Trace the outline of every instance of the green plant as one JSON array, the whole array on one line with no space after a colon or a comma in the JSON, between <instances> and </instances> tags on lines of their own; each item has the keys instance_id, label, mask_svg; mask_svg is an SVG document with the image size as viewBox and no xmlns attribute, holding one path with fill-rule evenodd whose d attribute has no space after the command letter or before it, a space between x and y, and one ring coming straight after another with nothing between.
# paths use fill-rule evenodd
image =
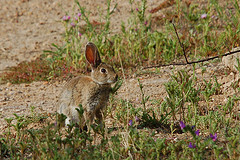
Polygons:
<instances>
[{"instance_id":1,"label":"green plant","mask_svg":"<svg viewBox=\"0 0 240 160\"><path fill-rule=\"evenodd\" d=\"M217 81L217 79L215 75L214 78L215 83L213 85L211 81L211 79L208 83L205 79L204 81L205 85L204 83L205 88L204 89L201 93L203 94L206 101L209 102L210 98L210 96L214 94L218 94L218 93L220 89L221 83L220 85Z\"/></svg>"},{"instance_id":2,"label":"green plant","mask_svg":"<svg viewBox=\"0 0 240 160\"><path fill-rule=\"evenodd\" d=\"M169 107L173 119L175 120L177 119L176 117L177 113L180 113L181 116L180 119L185 119L185 114L184 116L185 110L184 111L185 105L185 103L190 102L191 104L195 109L195 116L196 114L196 108L199 100L199 96L198 95L201 89L193 87L195 86L195 78L193 74L192 78L186 71L182 70L180 71L178 71L176 75L172 75L172 80L165 84L165 87L168 94L168 97L165 98L165 101L162 106L166 111ZM191 116L191 113L187 113L190 114Z\"/></svg>"}]
</instances>

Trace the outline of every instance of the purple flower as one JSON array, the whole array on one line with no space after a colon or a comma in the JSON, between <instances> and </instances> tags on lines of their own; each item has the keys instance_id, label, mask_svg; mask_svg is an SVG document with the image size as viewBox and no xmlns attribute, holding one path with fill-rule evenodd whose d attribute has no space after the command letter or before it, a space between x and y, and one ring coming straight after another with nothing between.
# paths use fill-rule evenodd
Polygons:
<instances>
[{"instance_id":1,"label":"purple flower","mask_svg":"<svg viewBox=\"0 0 240 160\"><path fill-rule=\"evenodd\" d=\"M196 148L196 145L194 145L190 142L188 146L190 148Z\"/></svg>"},{"instance_id":2,"label":"purple flower","mask_svg":"<svg viewBox=\"0 0 240 160\"><path fill-rule=\"evenodd\" d=\"M195 134L198 136L199 136L200 131L198 130L194 132L196 133Z\"/></svg>"},{"instance_id":3,"label":"purple flower","mask_svg":"<svg viewBox=\"0 0 240 160\"><path fill-rule=\"evenodd\" d=\"M148 21L144 21L146 22L143 24L147 25L148 23Z\"/></svg>"},{"instance_id":4,"label":"purple flower","mask_svg":"<svg viewBox=\"0 0 240 160\"><path fill-rule=\"evenodd\" d=\"M190 128L194 129L195 127L195 125L194 125Z\"/></svg>"},{"instance_id":5,"label":"purple flower","mask_svg":"<svg viewBox=\"0 0 240 160\"><path fill-rule=\"evenodd\" d=\"M207 17L207 14L205 13L201 15L201 18L204 19Z\"/></svg>"},{"instance_id":6,"label":"purple flower","mask_svg":"<svg viewBox=\"0 0 240 160\"><path fill-rule=\"evenodd\" d=\"M130 126L134 125L133 124L133 121L131 119L128 124Z\"/></svg>"},{"instance_id":7,"label":"purple flower","mask_svg":"<svg viewBox=\"0 0 240 160\"><path fill-rule=\"evenodd\" d=\"M71 21L71 26L74 27L76 26L76 24L72 22Z\"/></svg>"},{"instance_id":8,"label":"purple flower","mask_svg":"<svg viewBox=\"0 0 240 160\"><path fill-rule=\"evenodd\" d=\"M62 20L66 21L67 20L67 16L63 16Z\"/></svg>"},{"instance_id":9,"label":"purple flower","mask_svg":"<svg viewBox=\"0 0 240 160\"><path fill-rule=\"evenodd\" d=\"M210 133L210 139L211 137L213 141L216 141L217 139L217 133L214 134L214 135Z\"/></svg>"},{"instance_id":10,"label":"purple flower","mask_svg":"<svg viewBox=\"0 0 240 160\"><path fill-rule=\"evenodd\" d=\"M81 17L81 13L76 14L79 16L77 17Z\"/></svg>"},{"instance_id":11,"label":"purple flower","mask_svg":"<svg viewBox=\"0 0 240 160\"><path fill-rule=\"evenodd\" d=\"M81 37L83 35L79 32L78 31L78 36Z\"/></svg>"},{"instance_id":12,"label":"purple flower","mask_svg":"<svg viewBox=\"0 0 240 160\"><path fill-rule=\"evenodd\" d=\"M184 129L186 127L183 121L180 121L180 125L181 129Z\"/></svg>"},{"instance_id":13,"label":"purple flower","mask_svg":"<svg viewBox=\"0 0 240 160\"><path fill-rule=\"evenodd\" d=\"M139 120L139 119L136 115L135 120L137 123Z\"/></svg>"},{"instance_id":14,"label":"purple flower","mask_svg":"<svg viewBox=\"0 0 240 160\"><path fill-rule=\"evenodd\" d=\"M139 102L139 98L137 96L136 101L137 102ZM136 29L135 28L135 30L136 30Z\"/></svg>"},{"instance_id":15,"label":"purple flower","mask_svg":"<svg viewBox=\"0 0 240 160\"><path fill-rule=\"evenodd\" d=\"M62 20L66 21L70 20L70 16L65 16L67 15L63 16Z\"/></svg>"},{"instance_id":16,"label":"purple flower","mask_svg":"<svg viewBox=\"0 0 240 160\"><path fill-rule=\"evenodd\" d=\"M139 12L139 9L137 7L136 10L137 11Z\"/></svg>"},{"instance_id":17,"label":"purple flower","mask_svg":"<svg viewBox=\"0 0 240 160\"><path fill-rule=\"evenodd\" d=\"M71 26L74 27L76 26L75 23L71 22Z\"/></svg>"}]
</instances>

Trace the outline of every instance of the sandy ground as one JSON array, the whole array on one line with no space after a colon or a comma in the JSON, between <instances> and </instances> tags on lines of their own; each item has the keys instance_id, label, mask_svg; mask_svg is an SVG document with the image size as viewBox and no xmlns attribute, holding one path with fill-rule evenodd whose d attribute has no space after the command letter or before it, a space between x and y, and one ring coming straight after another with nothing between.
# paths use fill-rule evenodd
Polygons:
<instances>
[{"instance_id":1,"label":"sandy ground","mask_svg":"<svg viewBox=\"0 0 240 160\"><path fill-rule=\"evenodd\" d=\"M62 44L61 34L64 32L64 27L61 23L61 19L67 12L71 12L74 5L74 0L0 0L0 72L10 66L14 66L23 61L29 61L34 59L43 53L43 50L47 50L51 49L51 43ZM53 113L56 111L55 102L56 104L58 94L60 93L61 89L65 82L55 81L57 82L34 82L30 84L22 84L18 85L10 84L4 84L0 85L0 129L5 126L4 118L12 117L14 112L21 115L30 113L31 106L35 106L37 111ZM163 84L170 80L170 75L174 70L187 69L191 69L190 66L175 67L171 66L169 67L161 67L159 74L148 74L125 80L116 97L117 98L127 99L135 103L140 103L140 92L137 80L139 78L144 87L144 92L152 98L150 99L163 99L167 95ZM213 105L225 103L228 97L233 95L235 91L230 84L238 79L238 74L228 69L221 62L206 65L206 71L202 77L202 70L199 66L196 69L198 80L213 78L213 75L217 76L218 82L223 84L221 87L221 92L218 96L214 97L214 101L210 102ZM128 0L113 0L112 7L118 2L118 5L112 17L113 21L111 25L112 31L117 32L120 28L121 21L126 21L128 16L130 15L130 6ZM98 16L98 5L103 11L106 7L103 0L96 1L90 0L84 0L80 3L91 11L91 20L97 20ZM148 2L148 6L150 9L155 7L161 2L157 0L152 0ZM154 70L156 69L149 69L148 71ZM160 14L162 13L155 13L155 15ZM135 2L139 4L139 0Z\"/></svg>"},{"instance_id":2,"label":"sandy ground","mask_svg":"<svg viewBox=\"0 0 240 160\"><path fill-rule=\"evenodd\" d=\"M51 43L62 44L61 34L63 34L65 29L61 22L62 17L67 14L72 15L73 13L77 14L78 10L73 0L0 0L0 34L1 32L0 41L0 71L5 69L6 67L13 66L23 61L27 60L29 61L34 59L44 52L42 51L51 49ZM113 0L111 4L111 9L113 9L116 3L118 4L112 17L111 22L111 30L113 33L119 31L122 21L127 22L131 9L128 0ZM86 8L86 10L91 12L90 17L90 21L98 21L99 17L99 12L104 12L107 6L105 0L93 1L95 0L83 0L79 3ZM153 0L148 2L148 7L153 8L158 5L162 1ZM141 2L139 0L132 6L136 6Z\"/></svg>"}]
</instances>

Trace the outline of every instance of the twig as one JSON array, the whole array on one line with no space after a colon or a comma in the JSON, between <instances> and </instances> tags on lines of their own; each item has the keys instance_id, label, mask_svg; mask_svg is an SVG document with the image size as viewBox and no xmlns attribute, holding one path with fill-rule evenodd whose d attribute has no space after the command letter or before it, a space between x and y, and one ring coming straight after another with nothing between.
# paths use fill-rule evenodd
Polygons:
<instances>
[{"instance_id":1,"label":"twig","mask_svg":"<svg viewBox=\"0 0 240 160\"><path fill-rule=\"evenodd\" d=\"M238 51L232 51L222 55L218 55L213 57L208 58L196 61L194 61L186 63L176 63L166 64L162 64L151 66L144 67L143 69L155 68L168 66L175 65L187 65L192 64L199 63L211 60L222 57L234 54L238 52L240 52L240 50L236 50Z\"/></svg>"},{"instance_id":2,"label":"twig","mask_svg":"<svg viewBox=\"0 0 240 160\"><path fill-rule=\"evenodd\" d=\"M188 62L185 50L184 46L181 42L177 31L175 26L173 22L172 24L173 26L178 39L180 45L183 51L185 59L188 65L189 62Z\"/></svg>"}]
</instances>

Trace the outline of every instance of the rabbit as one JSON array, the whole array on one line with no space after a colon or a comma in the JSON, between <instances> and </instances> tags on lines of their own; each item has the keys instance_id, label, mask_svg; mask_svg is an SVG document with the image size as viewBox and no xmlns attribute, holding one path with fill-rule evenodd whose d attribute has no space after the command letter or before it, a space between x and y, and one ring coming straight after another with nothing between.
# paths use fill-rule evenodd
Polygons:
<instances>
[{"instance_id":1,"label":"rabbit","mask_svg":"<svg viewBox=\"0 0 240 160\"><path fill-rule=\"evenodd\" d=\"M109 97L109 95L112 89L110 85L114 83L118 80L118 76L114 70L112 66L102 62L100 58L99 52L97 48L94 43L88 42L86 46L85 55L86 59L90 65L92 70L91 72L91 76L79 76L71 80L64 86L62 91L60 94L57 109L58 114L63 114L67 117L65 121L66 126L71 123L78 124L82 129L86 126L89 128L92 123L95 116L101 124L103 118L102 115L103 111L107 104ZM84 110L82 118L80 115L76 109L81 104Z\"/></svg>"}]
</instances>

